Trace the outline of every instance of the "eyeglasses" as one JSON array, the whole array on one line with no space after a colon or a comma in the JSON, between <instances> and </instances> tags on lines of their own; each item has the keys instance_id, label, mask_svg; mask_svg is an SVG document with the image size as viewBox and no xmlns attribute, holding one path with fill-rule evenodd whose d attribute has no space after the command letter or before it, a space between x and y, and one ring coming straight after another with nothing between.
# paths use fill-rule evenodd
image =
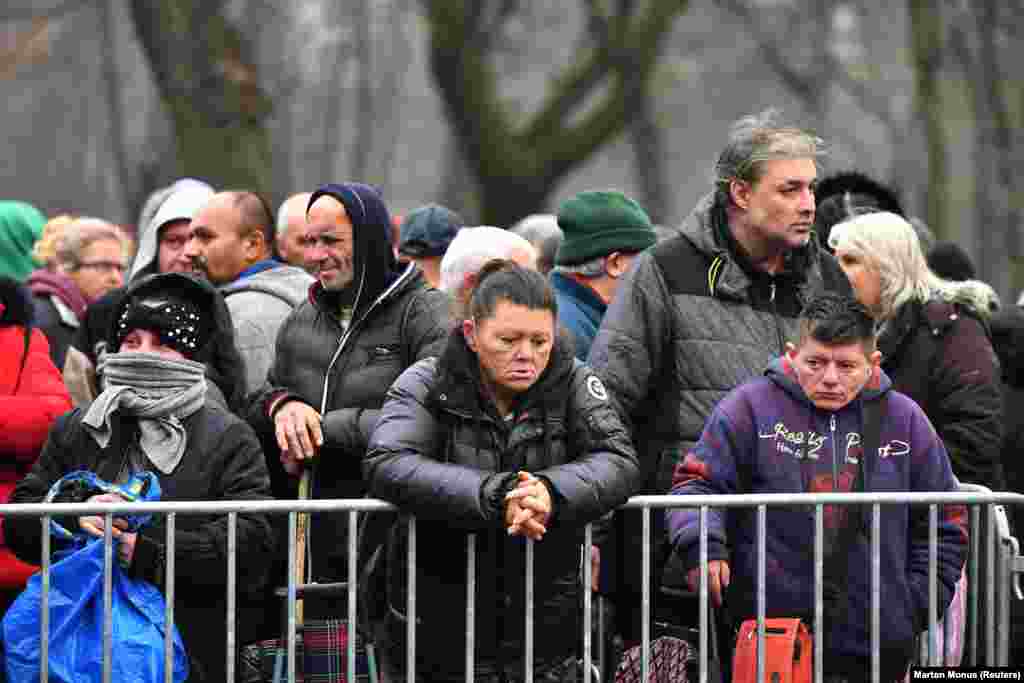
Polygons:
<instances>
[{"instance_id":1,"label":"eyeglasses","mask_svg":"<svg viewBox=\"0 0 1024 683\"><path fill-rule=\"evenodd\" d=\"M80 262L77 267L80 269L85 268L91 268L106 273L112 272L123 273L127 269L123 263L111 261L95 261L91 262Z\"/></svg>"}]
</instances>

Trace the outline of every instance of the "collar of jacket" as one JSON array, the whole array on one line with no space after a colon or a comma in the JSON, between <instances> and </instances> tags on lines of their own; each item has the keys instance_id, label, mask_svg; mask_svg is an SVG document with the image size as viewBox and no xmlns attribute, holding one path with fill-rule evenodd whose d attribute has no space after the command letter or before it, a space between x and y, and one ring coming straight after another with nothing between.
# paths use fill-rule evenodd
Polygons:
<instances>
[{"instance_id":1,"label":"collar of jacket","mask_svg":"<svg viewBox=\"0 0 1024 683\"><path fill-rule=\"evenodd\" d=\"M461 327L455 327L450 335L437 367L437 380L427 399L427 403L440 409L469 416L496 418L497 414L492 402L484 390L477 356L466 344ZM517 402L515 411L520 417L539 407L564 407L567 400L569 387L568 376L572 372L574 357L560 327L548 364L535 384L522 395Z\"/></svg>"},{"instance_id":2,"label":"collar of jacket","mask_svg":"<svg viewBox=\"0 0 1024 683\"><path fill-rule=\"evenodd\" d=\"M568 275L554 271L549 278L552 287L555 291L563 294L576 302L579 306L592 312L591 317L596 319L599 323L607 309L607 305L592 288Z\"/></svg>"},{"instance_id":3,"label":"collar of jacket","mask_svg":"<svg viewBox=\"0 0 1024 683\"><path fill-rule=\"evenodd\" d=\"M931 337L938 338L946 334L962 315L969 315L978 320L988 332L987 323L955 303L934 300L924 303L916 300L912 300L903 305L881 330L878 341L878 347L883 355L883 365L890 365L896 359L916 329L926 327Z\"/></svg>"},{"instance_id":4,"label":"collar of jacket","mask_svg":"<svg viewBox=\"0 0 1024 683\"><path fill-rule=\"evenodd\" d=\"M373 301L360 307L358 312L353 311L353 321L357 317L362 318L371 313L374 308L410 289L423 283L424 279L420 270L414 263L410 263L398 271L393 271L388 278L390 284ZM342 294L325 290L321 282L317 280L310 286L308 297L310 303L322 313L329 313L337 318L342 300Z\"/></svg>"},{"instance_id":5,"label":"collar of jacket","mask_svg":"<svg viewBox=\"0 0 1024 683\"><path fill-rule=\"evenodd\" d=\"M701 199L681 227L680 232L701 252L709 256L712 262L707 274L709 295L749 303L752 299L750 291L756 281L764 279L796 286L806 282L819 259L818 247L813 235L805 247L787 253L785 269L773 276L757 269L751 265L729 229L725 210L715 199L715 193L710 193Z\"/></svg>"}]
</instances>

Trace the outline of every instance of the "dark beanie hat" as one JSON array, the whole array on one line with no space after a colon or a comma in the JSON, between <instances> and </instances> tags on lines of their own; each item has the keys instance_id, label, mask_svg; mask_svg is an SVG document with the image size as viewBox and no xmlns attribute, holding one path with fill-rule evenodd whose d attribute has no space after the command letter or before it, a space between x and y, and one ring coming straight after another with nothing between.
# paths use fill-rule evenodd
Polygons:
<instances>
[{"instance_id":1,"label":"dark beanie hat","mask_svg":"<svg viewBox=\"0 0 1024 683\"><path fill-rule=\"evenodd\" d=\"M614 191L586 191L578 194L561 205L557 215L558 224L564 234L564 238L558 250L555 261L556 265L570 265L577 264L615 252L635 252L644 250L656 242L656 234L648 215L637 203L620 192Z\"/></svg>"}]
</instances>

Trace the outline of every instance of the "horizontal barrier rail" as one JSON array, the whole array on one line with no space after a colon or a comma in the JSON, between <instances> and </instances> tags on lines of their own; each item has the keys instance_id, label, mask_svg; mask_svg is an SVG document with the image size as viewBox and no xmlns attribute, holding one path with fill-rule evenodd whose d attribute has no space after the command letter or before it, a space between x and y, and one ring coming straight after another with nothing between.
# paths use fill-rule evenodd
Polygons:
<instances>
[{"instance_id":1,"label":"horizontal barrier rail","mask_svg":"<svg viewBox=\"0 0 1024 683\"><path fill-rule=\"evenodd\" d=\"M934 666L944 662L947 652L938 652L938 589L937 585L938 509L939 505L970 505L970 551L968 560L971 662L978 663L978 593L985 589L985 663L1005 665L1008 647L1008 619L1011 581L1016 578L1020 563L1001 505L1024 505L1023 494L988 492L981 487L964 485L965 491L951 493L824 493L679 496L635 496L622 507L640 512L643 525L641 615L641 680L648 681L652 598L650 529L652 510L682 508L699 510L699 550L701 567L706 570L708 559L708 512L716 508L756 508L757 600L758 678L764 680L763 644L766 601L767 509L773 506L814 507L814 633L822 633L824 572L823 515L825 505L870 505L870 609L871 681L880 681L881 541L881 505L927 505L929 545L928 608L928 638L921 661ZM356 634L357 514L394 511L398 508L377 499L341 500L198 501L190 502L0 504L0 516L40 516L42 535L40 628L41 642L40 681L48 681L49 621L50 519L63 515L101 514L105 517L103 660L103 681L111 680L113 541L111 531L114 515L125 513L166 514L166 567L164 588L167 623L174 623L175 577L175 522L177 515L227 514L227 680L234 680L236 646L237 514L288 514L287 681L295 681L299 588L294 571L297 561L297 516L302 513L348 513L347 619L350 634ZM403 522L407 527L406 681L416 680L416 519L410 516ZM467 533L465 681L474 681L476 554L476 535ZM533 682L534 620L534 543L525 541L524 681ZM701 683L708 681L709 584L706 571L702 571L697 597L699 602L698 669ZM592 680L592 591L583 589L582 671ZM591 586L590 544L593 529L586 525L582 557L583 587ZM165 631L164 653L166 682L172 681L172 628ZM822 638L814 638L814 681L822 682ZM355 637L348 638L346 657L349 680L355 680ZM981 505L987 510L985 559L983 568L980 543ZM948 624L942 650L950 647ZM1000 628L1001 641L997 643L996 626Z\"/></svg>"},{"instance_id":2,"label":"horizontal barrier rail","mask_svg":"<svg viewBox=\"0 0 1024 683\"><path fill-rule=\"evenodd\" d=\"M985 504L1024 505L1024 494L1010 493L988 493L889 492L881 493L797 493L706 495L648 495L631 497L620 509L698 508L704 506L722 508L785 505L886 504ZM326 512L345 511L368 512L398 511L397 507L384 501L375 499L326 499L318 500L214 501L106 503L64 503L0 504L0 516L18 516L103 514L108 512L204 514L251 513Z\"/></svg>"}]
</instances>

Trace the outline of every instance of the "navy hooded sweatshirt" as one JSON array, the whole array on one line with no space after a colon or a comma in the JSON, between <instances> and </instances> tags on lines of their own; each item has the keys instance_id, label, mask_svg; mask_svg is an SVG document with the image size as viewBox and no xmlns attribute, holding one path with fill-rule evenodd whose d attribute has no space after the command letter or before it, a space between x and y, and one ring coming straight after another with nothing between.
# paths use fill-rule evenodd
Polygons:
<instances>
[{"instance_id":1,"label":"navy hooded sweatshirt","mask_svg":"<svg viewBox=\"0 0 1024 683\"><path fill-rule=\"evenodd\" d=\"M857 398L835 413L815 407L802 390L786 357L774 361L764 377L749 381L728 394L713 411L696 446L676 465L672 495L808 492L850 492L856 476L861 450L862 404L889 394L880 428L879 451L868 483L868 492L957 491L957 487L944 446L922 410L906 396L892 390L889 378L880 369ZM915 634L925 629L928 609L928 506L881 505L881 624L883 665L905 666L911 654ZM767 510L766 571L766 615L782 617L803 617L808 625L813 624L814 557L814 509L807 506L769 506ZM730 561L731 579L724 601L737 622L756 616L757 577L756 507L710 510L708 532L708 559ZM850 604L843 623L826 623L825 671L845 670L850 663L870 658L870 548L863 533L848 551L847 593ZM938 531L938 611L941 617L952 596L967 553L966 510L962 505L940 507ZM694 509L674 509L667 512L669 536L688 569L699 565L699 511ZM824 506L825 557L835 550L833 540L845 514L839 506Z\"/></svg>"}]
</instances>

